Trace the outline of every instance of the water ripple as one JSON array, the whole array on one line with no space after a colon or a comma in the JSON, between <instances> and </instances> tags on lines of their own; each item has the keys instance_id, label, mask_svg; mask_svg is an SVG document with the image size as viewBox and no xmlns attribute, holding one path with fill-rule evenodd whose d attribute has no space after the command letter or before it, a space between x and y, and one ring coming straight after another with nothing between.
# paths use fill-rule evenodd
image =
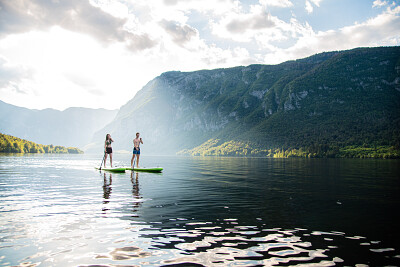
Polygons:
<instances>
[{"instance_id":1,"label":"water ripple","mask_svg":"<svg viewBox=\"0 0 400 267\"><path fill-rule=\"evenodd\" d=\"M161 175L138 173L112 174L95 171L93 167L99 164L99 160L90 156L42 156L2 157L0 168L0 266L154 266L186 264L192 266L273 266L400 265L396 221L386 212L400 207L396 197L399 192L397 173L377 179L365 176L357 180L353 164L358 163L363 174L367 173L365 164L352 161L348 174L343 169L343 162L334 161L328 164L329 170L342 169L330 175L325 161L274 161L262 159L186 159L154 158L154 162L161 161L166 166L171 166ZM374 226L372 231L364 231L370 229L363 219ZM381 190L379 195L370 194L376 190ZM131 160L127 156L120 164ZM381 195L392 196L382 200Z\"/></svg>"}]
</instances>

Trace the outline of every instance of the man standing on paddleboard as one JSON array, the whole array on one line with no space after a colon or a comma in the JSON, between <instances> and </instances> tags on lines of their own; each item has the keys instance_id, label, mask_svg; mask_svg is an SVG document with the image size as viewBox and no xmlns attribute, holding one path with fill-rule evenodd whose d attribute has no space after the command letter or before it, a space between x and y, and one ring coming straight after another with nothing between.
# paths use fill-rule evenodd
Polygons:
<instances>
[{"instance_id":1,"label":"man standing on paddleboard","mask_svg":"<svg viewBox=\"0 0 400 267\"><path fill-rule=\"evenodd\" d=\"M140 148L140 144L143 144L142 138L139 138L140 133L138 132L136 133L136 137L133 141L134 146L132 159L131 160L131 168L134 168L134 159L136 155L136 166L139 167Z\"/></svg>"}]
</instances>

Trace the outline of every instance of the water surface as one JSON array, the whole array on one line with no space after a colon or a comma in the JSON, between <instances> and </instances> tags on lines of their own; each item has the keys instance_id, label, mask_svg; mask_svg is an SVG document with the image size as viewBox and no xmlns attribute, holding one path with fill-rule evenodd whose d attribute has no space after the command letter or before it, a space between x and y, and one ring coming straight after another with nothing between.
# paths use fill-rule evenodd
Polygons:
<instances>
[{"instance_id":1,"label":"water surface","mask_svg":"<svg viewBox=\"0 0 400 267\"><path fill-rule=\"evenodd\" d=\"M140 157L143 166L164 166L163 174L127 172L123 174L104 173L93 169L100 164L101 157L92 155L1 155L0 162L0 265L65 266L106 266L117 265L140 266L168 265L189 263L207 266L288 266L302 264L321 266L364 265L400 265L400 221L397 215L400 209L400 160L316 159L207 158L163 157ZM115 165L126 166L130 161L130 155L114 155Z\"/></svg>"}]
</instances>

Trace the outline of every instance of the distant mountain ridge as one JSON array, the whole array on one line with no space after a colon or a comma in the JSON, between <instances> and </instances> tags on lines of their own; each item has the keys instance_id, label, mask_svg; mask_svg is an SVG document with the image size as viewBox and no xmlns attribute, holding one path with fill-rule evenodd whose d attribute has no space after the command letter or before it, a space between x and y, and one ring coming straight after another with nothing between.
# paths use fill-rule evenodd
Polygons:
<instances>
[{"instance_id":1,"label":"distant mountain ridge","mask_svg":"<svg viewBox=\"0 0 400 267\"><path fill-rule=\"evenodd\" d=\"M113 120L118 110L95 109L85 108L69 108L63 111L53 110L55 109L34 110L16 106L0 101L0 133L7 134L14 136L41 144L50 144L71 147L78 147L82 148L90 142L95 132L100 129Z\"/></svg>"},{"instance_id":2,"label":"distant mountain ridge","mask_svg":"<svg viewBox=\"0 0 400 267\"><path fill-rule=\"evenodd\" d=\"M161 154L172 154L183 150L190 154L196 146L200 152L202 145L220 147L232 141L236 142L232 151L226 153L221 150L214 153L221 155L241 155L264 150L280 148L285 149L301 149L321 153L352 145L361 146L400 146L400 47L381 47L377 48L361 48L345 51L330 52L319 54L306 58L274 65L252 65L243 67L187 72L167 72L152 80L137 93L134 98L121 108L113 121L95 135L94 141L100 144L103 140L106 132L110 132L116 141L114 145L117 149L128 149L132 147L132 140L136 132L141 132L144 142L143 147L148 153ZM245 152L240 149L241 144L248 147Z\"/></svg>"}]
</instances>

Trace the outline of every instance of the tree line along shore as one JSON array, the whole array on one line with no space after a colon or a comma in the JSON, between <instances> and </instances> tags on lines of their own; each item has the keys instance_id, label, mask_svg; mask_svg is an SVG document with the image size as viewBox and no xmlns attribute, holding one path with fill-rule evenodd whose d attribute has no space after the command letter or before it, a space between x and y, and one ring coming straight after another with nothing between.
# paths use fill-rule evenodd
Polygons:
<instances>
[{"instance_id":1,"label":"tree line along shore","mask_svg":"<svg viewBox=\"0 0 400 267\"><path fill-rule=\"evenodd\" d=\"M217 139L212 139L199 146L192 149L186 149L178 152L178 155L201 156L233 156L250 157L254 156L258 157L281 158L299 157L306 158L369 158L396 159L400 158L400 149L392 146L386 146L382 145L378 146L356 145L341 147L333 145L319 145L315 144L311 146L298 148L283 148L267 149L259 148L249 143L237 141L221 142ZM39 144L12 136L0 133L0 153L42 153L65 154L82 154L83 151L74 147L69 147Z\"/></svg>"},{"instance_id":2,"label":"tree line along shore","mask_svg":"<svg viewBox=\"0 0 400 267\"><path fill-rule=\"evenodd\" d=\"M83 151L77 148L73 147L69 147L49 145L45 145L39 144L26 140L18 138L13 136L0 133L0 153L42 153L65 154L82 154Z\"/></svg>"},{"instance_id":3,"label":"tree line along shore","mask_svg":"<svg viewBox=\"0 0 400 267\"><path fill-rule=\"evenodd\" d=\"M211 139L199 146L192 149L186 149L177 153L180 155L203 156L234 156L257 157L280 158L289 158L293 157L308 158L366 158L389 159L396 159L400 158L400 150L397 146L381 145L369 145L365 144L359 145L354 145L340 146L336 144L314 144L296 148L290 147L286 147L266 149L248 142L236 141L230 141L226 142L216 139Z\"/></svg>"}]
</instances>

